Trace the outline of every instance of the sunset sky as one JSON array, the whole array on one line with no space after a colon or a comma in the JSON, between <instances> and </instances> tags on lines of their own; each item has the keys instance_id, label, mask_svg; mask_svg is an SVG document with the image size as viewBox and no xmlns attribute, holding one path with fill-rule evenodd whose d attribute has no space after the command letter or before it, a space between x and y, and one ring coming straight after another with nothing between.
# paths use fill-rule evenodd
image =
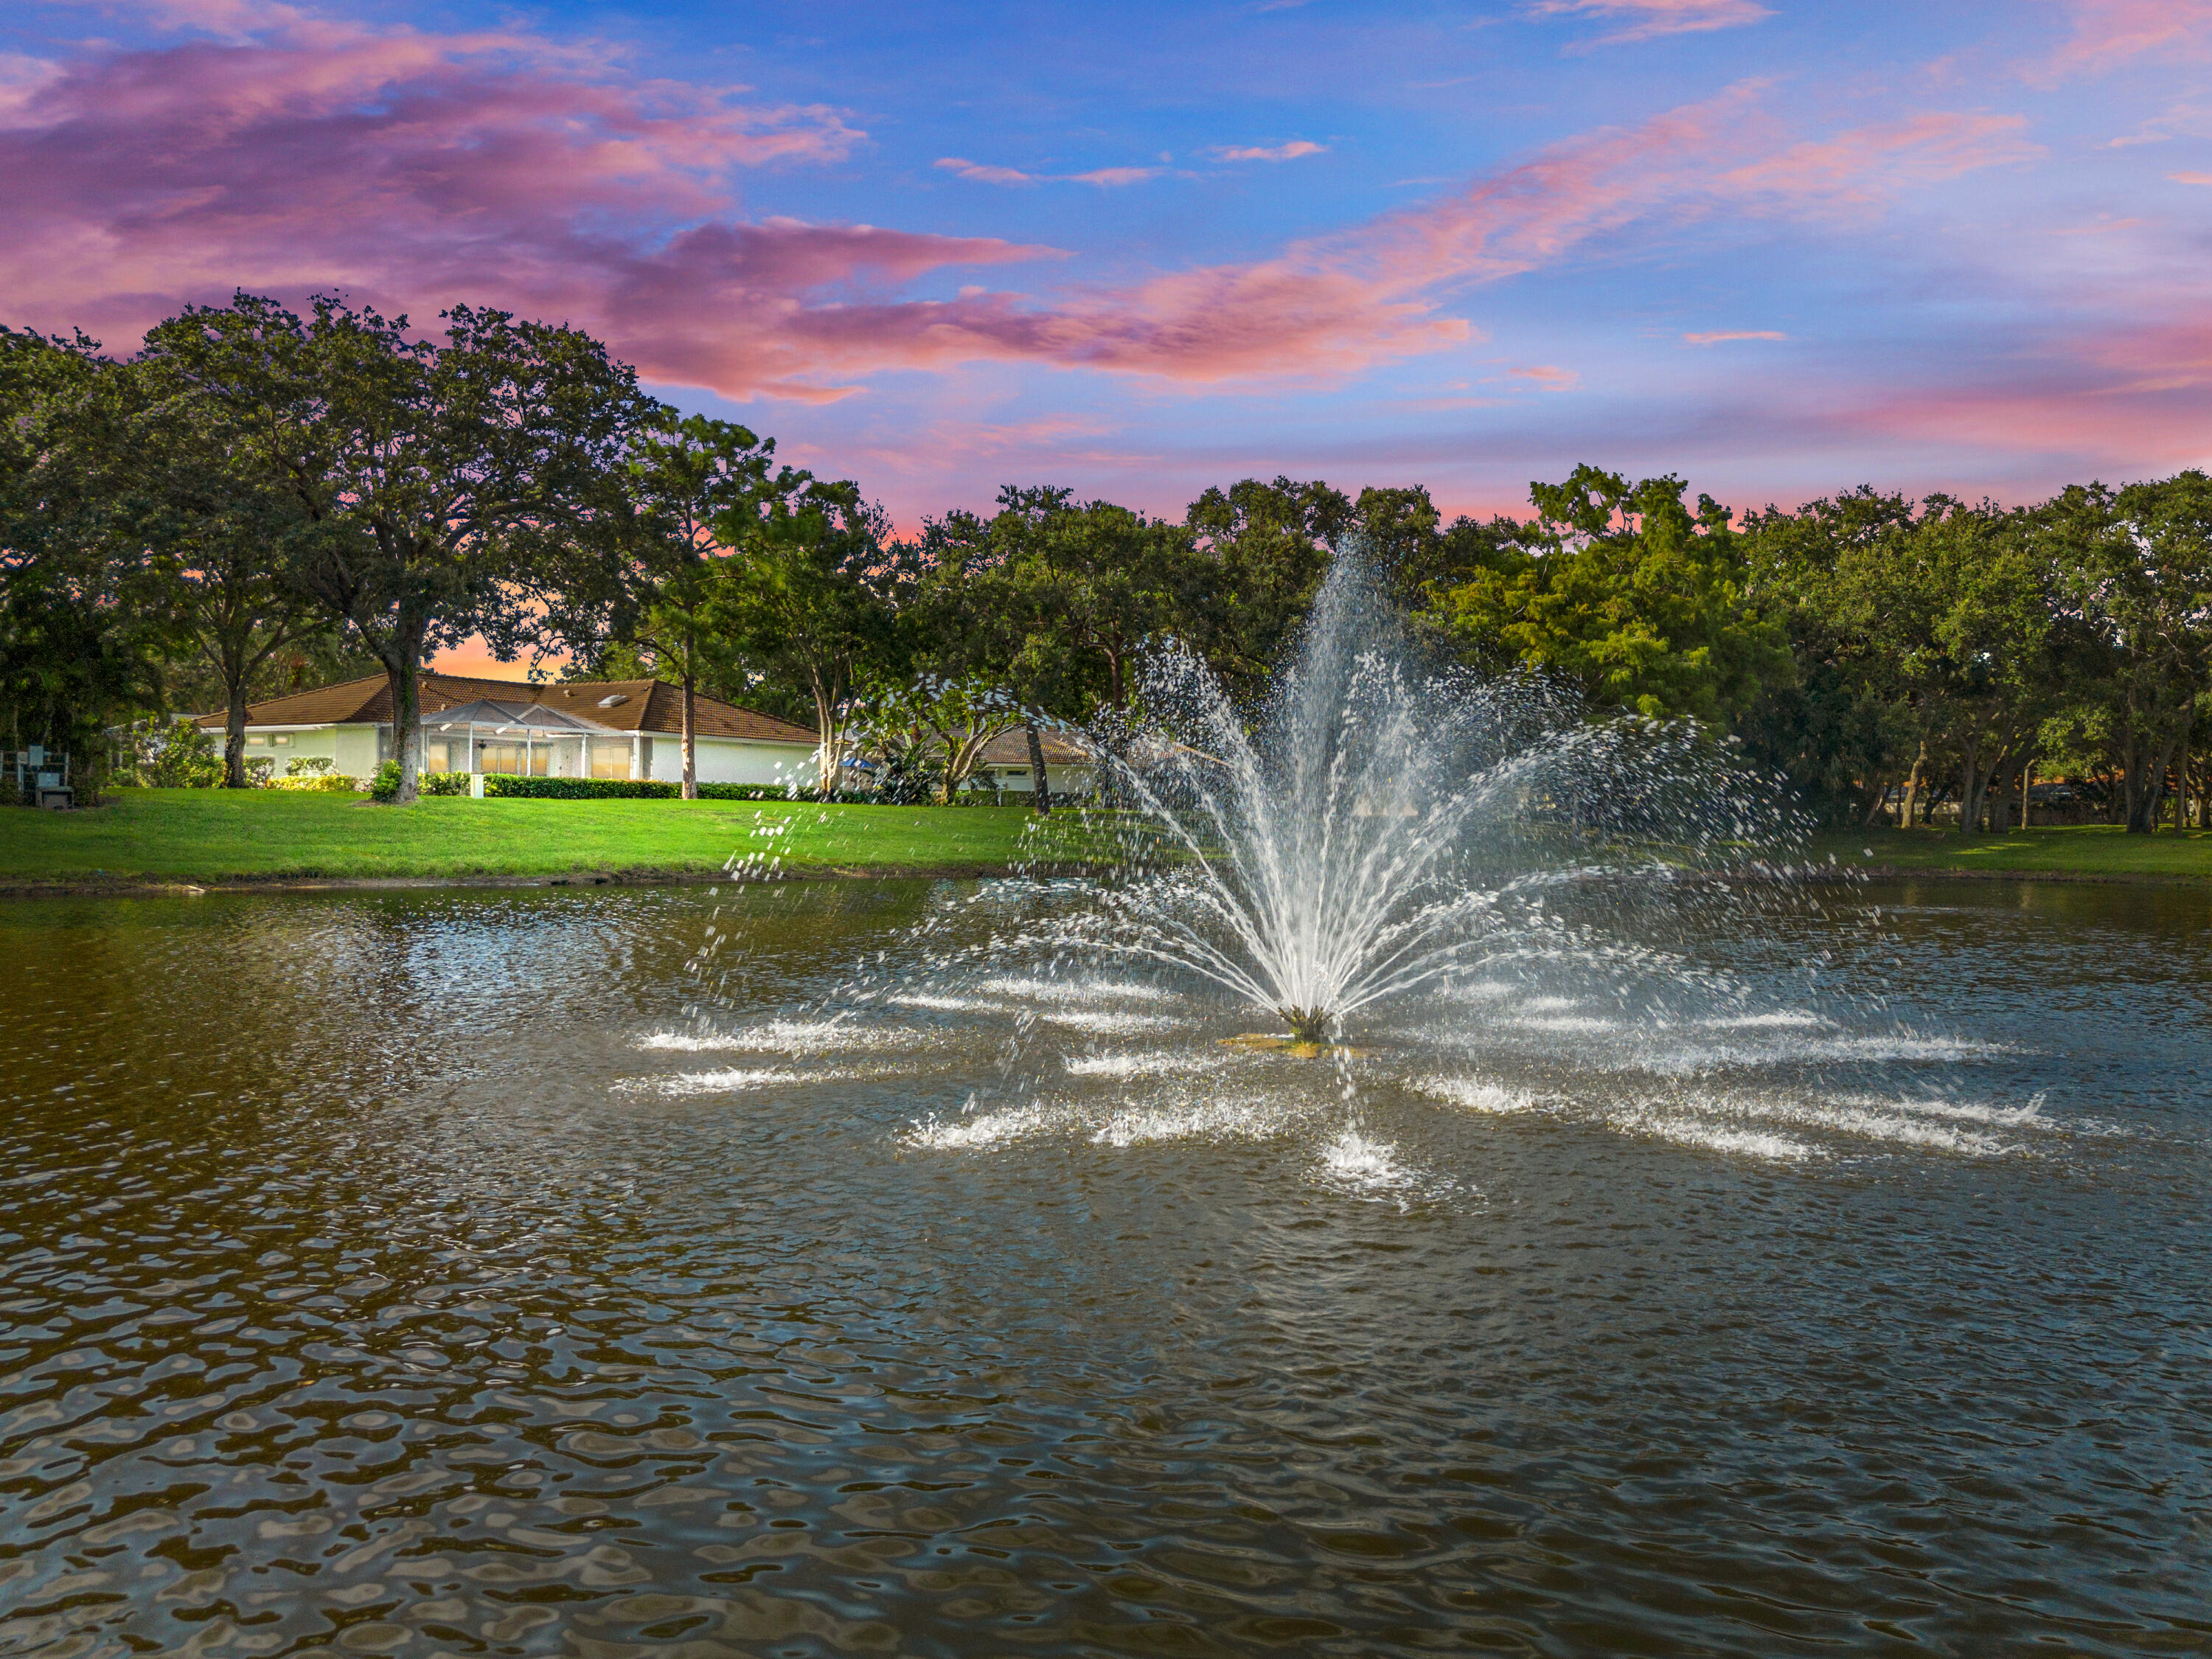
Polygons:
<instances>
[{"instance_id":1,"label":"sunset sky","mask_svg":"<svg viewBox=\"0 0 2212 1659\"><path fill-rule=\"evenodd\" d=\"M1735 506L1788 503L1863 482L2027 500L2065 480L2153 476L2212 459L2212 1L1494 0L1491 3L850 4L339 8L183 0L165 5L11 5L0 38L0 320L52 331L81 327L121 351L161 314L246 287L296 301L324 288L427 321L455 300L496 305L598 332L665 398L775 434L785 459L859 481L906 528L948 507L986 507L1001 482L1048 483L1175 514L1199 489L1250 474L1428 485L1448 510L1518 510L1529 483L1587 460L1636 474L1673 471Z\"/></svg>"}]
</instances>

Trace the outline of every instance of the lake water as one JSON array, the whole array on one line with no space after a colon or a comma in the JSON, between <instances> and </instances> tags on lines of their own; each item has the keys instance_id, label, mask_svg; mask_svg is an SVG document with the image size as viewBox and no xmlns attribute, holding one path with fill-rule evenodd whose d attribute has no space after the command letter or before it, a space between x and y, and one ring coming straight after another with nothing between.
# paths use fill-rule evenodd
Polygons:
<instances>
[{"instance_id":1,"label":"lake water","mask_svg":"<svg viewBox=\"0 0 2212 1659\"><path fill-rule=\"evenodd\" d=\"M998 930L1048 934L1069 888L915 883L723 890L452 891L9 903L0 911L0 1654L532 1655L2201 1654L2212 1650L2212 896L2180 890L1953 884L1834 890L1649 926L1562 910L1557 940L1362 1027L1334 1063L1224 1046L1255 1019L1146 981L988 963L955 974L916 968Z\"/></svg>"}]
</instances>

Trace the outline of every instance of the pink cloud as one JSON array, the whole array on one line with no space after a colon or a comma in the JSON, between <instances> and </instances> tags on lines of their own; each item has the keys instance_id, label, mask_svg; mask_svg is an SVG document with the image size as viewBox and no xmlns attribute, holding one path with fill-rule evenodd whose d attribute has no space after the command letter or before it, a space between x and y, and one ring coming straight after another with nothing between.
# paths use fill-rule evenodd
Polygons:
<instances>
[{"instance_id":1,"label":"pink cloud","mask_svg":"<svg viewBox=\"0 0 2212 1659\"><path fill-rule=\"evenodd\" d=\"M1218 149L1209 152L1219 160L1228 161L1281 161L1327 152L1326 147L1312 141L1297 140L1271 147L1236 147Z\"/></svg>"},{"instance_id":2,"label":"pink cloud","mask_svg":"<svg viewBox=\"0 0 2212 1659\"><path fill-rule=\"evenodd\" d=\"M2199 172L2178 172L2166 175L2170 181L2193 185L2212 185L2212 173Z\"/></svg>"},{"instance_id":3,"label":"pink cloud","mask_svg":"<svg viewBox=\"0 0 2212 1659\"><path fill-rule=\"evenodd\" d=\"M1072 181L1103 187L1119 187L1146 181L1160 175L1162 169L1129 167L1118 167L1097 169L1066 176Z\"/></svg>"},{"instance_id":4,"label":"pink cloud","mask_svg":"<svg viewBox=\"0 0 2212 1659\"><path fill-rule=\"evenodd\" d=\"M1139 183L1161 175L1162 168L1127 167L1101 168L1078 173L1033 173L1006 167L976 163L960 157L944 157L933 165L970 181L1005 185L1025 185L1053 182L1077 182L1103 187L1116 187Z\"/></svg>"},{"instance_id":5,"label":"pink cloud","mask_svg":"<svg viewBox=\"0 0 2212 1659\"><path fill-rule=\"evenodd\" d=\"M2027 69L2028 79L2046 83L2075 76L2105 73L2152 52L2166 58L2200 59L2212 54L2212 0L2068 0L2074 33L2056 52Z\"/></svg>"},{"instance_id":6,"label":"pink cloud","mask_svg":"<svg viewBox=\"0 0 2212 1659\"><path fill-rule=\"evenodd\" d=\"M943 157L933 163L935 167L951 172L959 177L976 182L1011 185L1030 185L1037 182L1040 176L1010 167L976 163L961 157Z\"/></svg>"},{"instance_id":7,"label":"pink cloud","mask_svg":"<svg viewBox=\"0 0 2212 1659\"><path fill-rule=\"evenodd\" d=\"M1626 27L1589 42L1593 46L1632 42L1671 34L1706 32L1756 23L1774 14L1753 0L1536 0L1523 10L1528 17L1587 16L1625 20Z\"/></svg>"},{"instance_id":8,"label":"pink cloud","mask_svg":"<svg viewBox=\"0 0 2212 1659\"><path fill-rule=\"evenodd\" d=\"M1682 337L1688 343L1703 346L1723 343L1746 341L1784 341L1790 337L1786 333L1772 331L1720 331L1685 333Z\"/></svg>"},{"instance_id":9,"label":"pink cloud","mask_svg":"<svg viewBox=\"0 0 2212 1659\"><path fill-rule=\"evenodd\" d=\"M1203 382L1346 374L1476 338L1473 325L1443 310L1456 289L1549 264L1637 222L1683 222L1729 210L1820 211L2031 154L2004 118L1935 114L1793 145L1760 111L1756 85L1560 145L1438 199L1264 258L1040 296L963 286L951 298L915 298L902 290L952 270L1053 260L1055 251L997 238L734 216L733 178L747 167L836 160L864 138L836 110L757 105L690 85L626 78L524 33L436 34L317 21L230 0L199 0L204 15L250 38L133 51L96 48L33 79L0 139L0 282L17 323L128 336L188 301L222 301L235 285L296 299L328 287L424 319L457 299L491 302L591 328L654 381L818 401L843 396L871 373L997 359ZM1103 187L1152 171L1107 168L1076 178Z\"/></svg>"},{"instance_id":10,"label":"pink cloud","mask_svg":"<svg viewBox=\"0 0 2212 1659\"><path fill-rule=\"evenodd\" d=\"M1509 373L1513 376L1534 382L1543 390L1555 392L1571 391L1579 383L1580 376L1577 371L1547 365L1537 365L1511 368Z\"/></svg>"},{"instance_id":11,"label":"pink cloud","mask_svg":"<svg viewBox=\"0 0 2212 1659\"><path fill-rule=\"evenodd\" d=\"M1934 112L1899 122L1856 129L1826 141L1802 143L1732 169L1721 179L1722 187L1749 195L1847 203L1865 202L1903 187L1945 181L1972 171L2034 160L2045 152L2024 138L2027 123L2022 117Z\"/></svg>"}]
</instances>

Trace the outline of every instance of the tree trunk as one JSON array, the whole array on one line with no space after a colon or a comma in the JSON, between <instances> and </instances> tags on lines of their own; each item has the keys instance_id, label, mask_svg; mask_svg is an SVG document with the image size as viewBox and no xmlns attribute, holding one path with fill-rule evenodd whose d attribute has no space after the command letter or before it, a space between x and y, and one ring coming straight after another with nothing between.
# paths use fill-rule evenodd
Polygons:
<instances>
[{"instance_id":1,"label":"tree trunk","mask_svg":"<svg viewBox=\"0 0 2212 1659\"><path fill-rule=\"evenodd\" d=\"M1978 734L1966 741L1961 763L1959 797L1960 806L1959 826L1962 836L1978 833L1987 778L1979 765L1981 738Z\"/></svg>"},{"instance_id":2,"label":"tree trunk","mask_svg":"<svg viewBox=\"0 0 2212 1659\"><path fill-rule=\"evenodd\" d=\"M225 787L235 789L247 787L245 764L246 710L246 688L243 677L233 679L228 688L225 751Z\"/></svg>"},{"instance_id":3,"label":"tree trunk","mask_svg":"<svg viewBox=\"0 0 2212 1659\"><path fill-rule=\"evenodd\" d=\"M695 677L692 667L692 656L687 641L685 666L682 682L681 734L682 760L682 798L688 800L696 800L695 698Z\"/></svg>"},{"instance_id":4,"label":"tree trunk","mask_svg":"<svg viewBox=\"0 0 2212 1659\"><path fill-rule=\"evenodd\" d=\"M824 800L834 798L842 755L842 743L836 723L836 711L829 684L817 665L810 668L810 679L817 710L818 743L817 758L818 793Z\"/></svg>"},{"instance_id":5,"label":"tree trunk","mask_svg":"<svg viewBox=\"0 0 2212 1659\"><path fill-rule=\"evenodd\" d=\"M2032 788L2033 775L2034 757L2032 754L2023 763L2021 775L2020 818L2021 828L2024 830L2032 827Z\"/></svg>"},{"instance_id":6,"label":"tree trunk","mask_svg":"<svg viewBox=\"0 0 2212 1659\"><path fill-rule=\"evenodd\" d=\"M2004 834L2011 828L2010 817L2013 795L2011 786L2013 769L2008 761L2000 762L1991 773L1986 794L1990 830L1993 834Z\"/></svg>"},{"instance_id":7,"label":"tree trunk","mask_svg":"<svg viewBox=\"0 0 2212 1659\"><path fill-rule=\"evenodd\" d=\"M2190 792L2190 762L2194 708L2193 701L2184 708L2181 727L2176 747L2176 786L2173 812L2173 830L2179 835L2185 828L2187 807Z\"/></svg>"},{"instance_id":8,"label":"tree trunk","mask_svg":"<svg viewBox=\"0 0 2212 1659\"><path fill-rule=\"evenodd\" d=\"M1887 809L1887 781L1886 777L1880 780L1871 793L1871 801L1862 820L1861 829L1872 829L1882 821Z\"/></svg>"},{"instance_id":9,"label":"tree trunk","mask_svg":"<svg viewBox=\"0 0 2212 1659\"><path fill-rule=\"evenodd\" d=\"M1024 726L1032 778L1033 809L1040 815L1048 816L1052 809L1050 789L1040 732L1033 722Z\"/></svg>"},{"instance_id":10,"label":"tree trunk","mask_svg":"<svg viewBox=\"0 0 2212 1659\"><path fill-rule=\"evenodd\" d=\"M2147 740L2138 739L2132 747L2126 783L2127 797L2126 834L2152 834L2160 793L2173 749L2173 740L2170 738L2154 749Z\"/></svg>"},{"instance_id":11,"label":"tree trunk","mask_svg":"<svg viewBox=\"0 0 2212 1659\"><path fill-rule=\"evenodd\" d=\"M418 634L413 640L400 641L385 658L392 700L393 756L400 766L399 786L392 804L413 804L419 796L419 769L421 641Z\"/></svg>"},{"instance_id":12,"label":"tree trunk","mask_svg":"<svg viewBox=\"0 0 2212 1659\"><path fill-rule=\"evenodd\" d=\"M1901 826L1910 828L1916 823L1923 787L1923 779L1927 757L1926 744L1922 741L1907 780L1901 817Z\"/></svg>"}]
</instances>

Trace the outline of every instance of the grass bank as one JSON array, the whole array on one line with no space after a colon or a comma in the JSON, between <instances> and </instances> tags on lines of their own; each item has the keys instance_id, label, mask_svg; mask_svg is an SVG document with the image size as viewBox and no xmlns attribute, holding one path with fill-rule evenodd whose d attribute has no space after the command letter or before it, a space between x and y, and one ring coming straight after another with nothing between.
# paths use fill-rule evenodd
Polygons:
<instances>
[{"instance_id":1,"label":"grass bank","mask_svg":"<svg viewBox=\"0 0 2212 1659\"><path fill-rule=\"evenodd\" d=\"M123 790L108 806L67 813L0 808L0 891L286 881L685 876L720 870L738 849L776 855L793 873L982 872L1006 868L1040 852L1027 835L1033 816L1024 807L897 808L756 802L425 799L409 807L374 806L356 797L273 791Z\"/></svg>"},{"instance_id":2,"label":"grass bank","mask_svg":"<svg viewBox=\"0 0 2212 1659\"><path fill-rule=\"evenodd\" d=\"M1832 853L1840 863L1864 868L2034 878L2212 881L2212 831L2161 831L2151 836L2129 836L2115 825L2081 825L2018 830L1997 835L1964 836L1951 830L1887 830L1822 836L1814 842L1814 857L1824 861Z\"/></svg>"}]
</instances>

